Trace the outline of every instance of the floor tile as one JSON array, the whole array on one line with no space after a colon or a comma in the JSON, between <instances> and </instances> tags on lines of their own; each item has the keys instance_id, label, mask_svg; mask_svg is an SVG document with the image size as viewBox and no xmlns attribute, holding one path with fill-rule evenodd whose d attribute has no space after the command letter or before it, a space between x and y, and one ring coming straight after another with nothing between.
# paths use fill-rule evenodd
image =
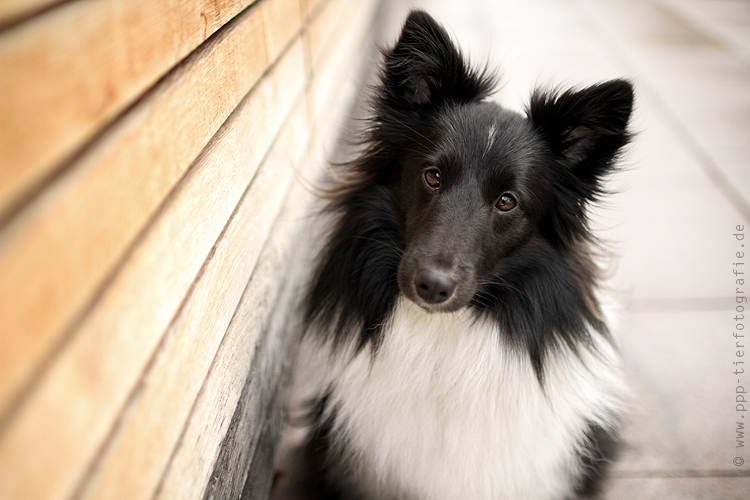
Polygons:
<instances>
[{"instance_id":1,"label":"floor tile","mask_svg":"<svg viewBox=\"0 0 750 500\"><path fill-rule=\"evenodd\" d=\"M726 284L726 269L736 251L732 235L734 226L743 223L743 217L709 178L701 167L663 122L652 120L638 135L625 160L625 171L616 174L609 185L615 194L604 200L602 208L594 210L595 228L617 256L615 284L630 299L714 297L725 297L732 291Z\"/></svg>"},{"instance_id":2,"label":"floor tile","mask_svg":"<svg viewBox=\"0 0 750 500\"><path fill-rule=\"evenodd\" d=\"M695 25L705 33L713 37L726 46L732 53L745 62L750 62L750 10L745 0L658 0L654 3L670 10L676 15Z\"/></svg>"},{"instance_id":3,"label":"floor tile","mask_svg":"<svg viewBox=\"0 0 750 500\"><path fill-rule=\"evenodd\" d=\"M664 118L672 121L674 126L693 143L692 150L706 158L714 169L718 169L734 184L750 207L750 186L745 176L736 174L736 170L724 168L724 163L750 162L750 143L747 139L747 131L750 124L750 67L731 53L725 46L706 36L699 27L688 24L645 0L582 0L583 5L603 35L608 38L627 65L637 72L639 78L660 101ZM748 17L750 7L746 7Z\"/></svg>"},{"instance_id":4,"label":"floor tile","mask_svg":"<svg viewBox=\"0 0 750 500\"><path fill-rule=\"evenodd\" d=\"M620 330L623 355L634 392L632 412L624 427L622 439L622 453L614 467L615 472L627 472L691 470L706 471L720 470L741 471L750 475L750 445L737 449L737 422L750 425L750 402L747 406L748 412L738 411L736 399L750 398L736 393L744 388L750 393L750 363L745 374L734 375L735 368L743 366L732 364L745 358L736 356L737 350L750 354L750 339L734 339L734 310L721 311L628 313ZM735 466L733 460L738 457L746 462L740 467Z\"/></svg>"},{"instance_id":5,"label":"floor tile","mask_svg":"<svg viewBox=\"0 0 750 500\"><path fill-rule=\"evenodd\" d=\"M601 498L608 500L731 500L747 500L750 489L750 478L744 477L734 477L732 478L649 478L615 479L609 483Z\"/></svg>"}]
</instances>

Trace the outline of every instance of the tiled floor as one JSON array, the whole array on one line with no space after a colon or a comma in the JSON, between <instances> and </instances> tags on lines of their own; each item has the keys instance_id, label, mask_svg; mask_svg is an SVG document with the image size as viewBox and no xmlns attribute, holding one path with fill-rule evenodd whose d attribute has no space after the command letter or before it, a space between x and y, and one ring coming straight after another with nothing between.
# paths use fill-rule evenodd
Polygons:
<instances>
[{"instance_id":1,"label":"tiled floor","mask_svg":"<svg viewBox=\"0 0 750 500\"><path fill-rule=\"evenodd\" d=\"M386 4L392 23L391 42L409 5L423 7L444 23L473 59L502 67L504 85L497 98L507 106L520 110L535 84L580 85L614 77L629 77L636 85L638 98L633 128L639 133L624 162L625 170L611 181L617 191L596 214L597 223L619 257L613 281L624 309L619 330L634 394L633 410L624 428L623 449L603 497L607 499L750 499L750 444L737 449L736 422L750 421L749 413L735 412L737 385L750 389L750 358L745 374L734 375L736 358L735 321L735 262L741 262L750 273L750 258L736 258L744 243L733 237L736 225L743 225L750 251L750 3L745 0L478 0L415 0L408 3L392 0ZM750 296L750 282L739 287Z\"/></svg>"}]
</instances>

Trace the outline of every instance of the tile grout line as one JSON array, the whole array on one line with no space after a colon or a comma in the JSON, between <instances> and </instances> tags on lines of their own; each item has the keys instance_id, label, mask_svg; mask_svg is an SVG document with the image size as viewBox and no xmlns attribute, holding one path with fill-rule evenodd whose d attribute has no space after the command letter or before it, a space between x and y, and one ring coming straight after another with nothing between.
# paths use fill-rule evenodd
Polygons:
<instances>
[{"instance_id":1,"label":"tile grout line","mask_svg":"<svg viewBox=\"0 0 750 500\"><path fill-rule=\"evenodd\" d=\"M650 479L665 478L669 479L692 478L715 478L750 477L750 470L733 470L729 469L707 470L696 470L692 469L680 470L668 470L635 470L613 471L609 474L612 479Z\"/></svg>"},{"instance_id":2,"label":"tile grout line","mask_svg":"<svg viewBox=\"0 0 750 500\"><path fill-rule=\"evenodd\" d=\"M693 31L703 37L722 47L727 54L739 64L746 69L750 69L750 63L742 47L737 44L732 40L716 30L712 26L687 9L677 7L681 5L672 0L646 0L653 6L668 15L684 27Z\"/></svg>"},{"instance_id":3,"label":"tile grout line","mask_svg":"<svg viewBox=\"0 0 750 500\"><path fill-rule=\"evenodd\" d=\"M734 308L733 304L734 298L729 296L724 297L701 297L634 299L625 303L625 309L630 312L640 313L643 312L687 312L710 311L732 311Z\"/></svg>"}]
</instances>

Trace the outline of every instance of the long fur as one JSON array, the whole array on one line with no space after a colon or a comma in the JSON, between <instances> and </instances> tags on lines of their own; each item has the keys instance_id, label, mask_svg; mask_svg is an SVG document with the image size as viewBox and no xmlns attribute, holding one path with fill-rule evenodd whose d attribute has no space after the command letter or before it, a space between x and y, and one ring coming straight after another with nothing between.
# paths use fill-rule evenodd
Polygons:
<instances>
[{"instance_id":1,"label":"long fur","mask_svg":"<svg viewBox=\"0 0 750 500\"><path fill-rule=\"evenodd\" d=\"M287 485L274 487L274 498L451 499L563 499L589 491L603 464L600 450L615 426L623 392L618 355L596 296L595 241L588 228L587 205L603 195L602 184L629 138L627 127L634 97L630 83L618 79L579 90L534 92L524 117L487 100L496 84L491 72L471 68L440 25L422 11L412 11L394 48L385 52L381 81L372 100L372 116L361 156L346 166L345 181L334 188L327 210L334 221L304 299L305 332L299 361L296 404L304 410L304 435L281 468Z\"/></svg>"}]
</instances>

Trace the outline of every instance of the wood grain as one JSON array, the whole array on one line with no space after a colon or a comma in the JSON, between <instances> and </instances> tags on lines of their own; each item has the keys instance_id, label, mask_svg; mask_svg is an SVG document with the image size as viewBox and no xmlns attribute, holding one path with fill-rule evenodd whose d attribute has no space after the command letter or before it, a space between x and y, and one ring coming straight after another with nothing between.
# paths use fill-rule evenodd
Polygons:
<instances>
[{"instance_id":1,"label":"wood grain","mask_svg":"<svg viewBox=\"0 0 750 500\"><path fill-rule=\"evenodd\" d=\"M265 2L241 15L174 71L106 134L62 177L0 233L0 297L14 297L13 301L0 301L0 416L1 421L18 392L82 310L149 219L186 171L190 164L267 67L262 10Z\"/></svg>"},{"instance_id":2,"label":"wood grain","mask_svg":"<svg viewBox=\"0 0 750 500\"><path fill-rule=\"evenodd\" d=\"M201 0L186 2L178 0L83 0L68 2L7 30L0 37L0 94L3 98L0 102L0 215L8 211L88 141L175 65L254 0ZM0 10L18 11L23 6L15 2L6 3Z\"/></svg>"},{"instance_id":3,"label":"wood grain","mask_svg":"<svg viewBox=\"0 0 750 500\"><path fill-rule=\"evenodd\" d=\"M286 386L281 371L288 371L295 351L295 315L291 314L299 299L300 279L304 279L312 256L308 216L312 201L317 201L303 183L295 182L258 263L208 375L205 386L196 403L158 498L164 500L175 498L195 498L195 490L185 485L195 484L195 478L211 477L204 498L237 498L243 491L243 478L253 467L251 461L266 424L268 406L278 392L284 392ZM326 164L321 156L311 156L306 150L304 163L296 168L296 175L308 175Z\"/></svg>"},{"instance_id":4,"label":"wood grain","mask_svg":"<svg viewBox=\"0 0 750 500\"><path fill-rule=\"evenodd\" d=\"M32 15L43 9L48 8L57 4L61 3L66 0L0 0L0 26L8 25L21 19Z\"/></svg>"},{"instance_id":5,"label":"wood grain","mask_svg":"<svg viewBox=\"0 0 750 500\"><path fill-rule=\"evenodd\" d=\"M332 144L339 131L333 127L326 127L330 136L317 139L304 165L297 169L296 176L303 181L296 183L258 265L222 344L188 421L178 448L163 481L158 498L164 500L175 498L195 498L195 491L211 473L213 461L220 449L226 463L216 465L218 472L207 495L219 492L219 498L237 490L236 478L230 476L242 472L247 450L253 450L260 435L262 395L272 389L261 385L277 382L265 380L258 352L259 329L267 322L267 315L276 304L276 293L284 281L302 276L311 256L307 223L303 227L298 223L309 211L310 204L317 201L306 188L312 178L317 180L326 164L323 144ZM329 92L340 98L327 110L326 119L340 124L344 120L359 89L353 78L347 78ZM357 65L352 62L363 53L361 42L365 29L351 39L341 39L342 43L350 43L349 52L352 59L330 58L325 61L335 67L317 69L338 74L350 74ZM229 418L235 408L245 413L238 417L246 419L234 441L220 443L234 419ZM342 25L350 26L351 19L344 17L338 25L329 25L330 36L339 37L346 31ZM252 385L245 397L250 400L243 403L244 411L238 408L245 383ZM265 348L279 361L283 357L272 347ZM375 6L376 2L364 2L365 15ZM288 336L294 332L287 329L268 333ZM303 250L293 248L292 242L302 241ZM233 474L222 474L222 467L231 468ZM265 343L279 342L281 339L266 339ZM369 20L364 16L361 20L366 27ZM286 286L298 287L300 283L291 283ZM284 351L288 357L292 351Z\"/></svg>"},{"instance_id":6,"label":"wood grain","mask_svg":"<svg viewBox=\"0 0 750 500\"><path fill-rule=\"evenodd\" d=\"M355 2L347 2L344 0L329 0L323 4L318 5L315 11L315 15L307 27L311 54L311 58L314 68L317 64L326 47L332 46L346 29L342 24L348 13L355 11L362 3L361 1Z\"/></svg>"},{"instance_id":7,"label":"wood grain","mask_svg":"<svg viewBox=\"0 0 750 500\"><path fill-rule=\"evenodd\" d=\"M67 498L105 437L158 345L166 329L248 183L257 164L244 162L248 157L242 153L247 143L228 139L216 143L203 155L143 240L114 279L72 340L54 363L11 425L0 446L0 497L14 498L23 491L39 498ZM278 82L283 83L282 90L295 85L302 90L303 75L301 47L297 43L279 65ZM253 138L262 144L263 129L272 137L285 113L278 109L257 123L260 138L253 129ZM294 96L279 90L278 100L290 106ZM249 154L262 155L265 149L260 146ZM151 415L155 420L172 417L166 414ZM46 481L37 481L43 472ZM173 363L172 368L184 368ZM48 419L54 414L54 424ZM117 473L126 473L127 467Z\"/></svg>"},{"instance_id":8,"label":"wood grain","mask_svg":"<svg viewBox=\"0 0 750 500\"><path fill-rule=\"evenodd\" d=\"M289 43L293 36L297 34L301 27L303 22L301 14L300 3L301 0L270 0L264 7L262 11L266 35L266 45L268 53L269 61L274 61Z\"/></svg>"},{"instance_id":9,"label":"wood grain","mask_svg":"<svg viewBox=\"0 0 750 500\"><path fill-rule=\"evenodd\" d=\"M371 21L378 3L374 1L357 2L356 8L348 8L342 5L337 7L344 9L343 26L334 36L324 36L331 31L328 23L335 22L330 17L317 19L310 25L310 31L317 34L311 35L314 79L310 86L309 97L314 126L321 137L338 137L341 133L330 129L343 127L347 117L340 112L330 112L333 107L350 105L354 92L365 90L358 88L360 82L356 80L362 64L367 64L373 60L371 49L361 47L361 39L371 26ZM324 146L335 146L323 140ZM348 96L342 93L346 91L350 92Z\"/></svg>"},{"instance_id":10,"label":"wood grain","mask_svg":"<svg viewBox=\"0 0 750 500\"><path fill-rule=\"evenodd\" d=\"M316 179L325 148L309 145L314 124L331 137L356 86L342 75L350 73L375 0L265 0L253 1L198 0L191 6L175 0L76 0L57 6L0 31L0 66L18 69L16 73L0 72L0 92L10 88L21 101L37 89L46 105L0 101L0 296L14 298L0 303L0 498L93 499L199 498L206 494L266 490L271 466L251 465L252 456L270 458L281 421L279 377L290 361L281 356L291 348L285 329L303 261L292 244L312 196L292 178ZM2 143L11 117L31 135ZM248 433L229 432L229 422L239 419ZM2 17L14 0L0 0L0 25L10 17ZM221 459L239 454L241 472ZM227 483L213 481L212 475L224 471ZM61 90L49 84L58 71ZM196 14L204 28L196 35ZM35 117L20 117L19 108Z\"/></svg>"},{"instance_id":11,"label":"wood grain","mask_svg":"<svg viewBox=\"0 0 750 500\"><path fill-rule=\"evenodd\" d=\"M316 13L316 9L320 9L319 5L325 4L330 0L301 0L301 9L304 15L314 16Z\"/></svg>"},{"instance_id":12,"label":"wood grain","mask_svg":"<svg viewBox=\"0 0 750 500\"><path fill-rule=\"evenodd\" d=\"M184 419L185 431L160 492L160 498L192 498L208 481L218 450L245 379L249 375L256 344L270 311L275 307L275 299L284 280L286 262L283 257L288 253L292 241L290 235L292 229L296 228L305 205L301 198L287 198L288 206L275 218L270 221L274 224L261 231L252 231L259 238L273 228L273 237L268 241L262 241L262 254L256 265L255 254L261 249L259 244L252 245L250 261L254 264L251 273L243 272L245 291L239 306L216 354L211 366L206 365L203 373L207 378L189 417ZM290 186L293 176L293 168L297 168L301 152L305 151L307 128L304 106L300 107L263 169L271 168L285 178L284 187ZM239 240L233 243L245 246L251 235L243 228ZM244 218L249 217L253 210L252 205L243 202ZM278 203L273 208L280 212L281 207ZM242 293L242 287L235 290ZM239 225L247 224L244 220Z\"/></svg>"},{"instance_id":13,"label":"wood grain","mask_svg":"<svg viewBox=\"0 0 750 500\"><path fill-rule=\"evenodd\" d=\"M304 107L300 106L287 125L273 150L256 175L249 189L205 266L189 297L174 320L154 365L145 376L149 381L134 401L129 402L127 414L119 427L116 438L98 464L95 476L83 499L105 499L126 498L121 492L127 492L127 498L150 498L168 462L229 323L261 253L292 180L292 168L306 142L307 125ZM246 162L242 155L222 159L240 166ZM248 325L245 335L250 338L259 325ZM253 114L255 120L263 119L264 115ZM279 279L277 275L265 279Z\"/></svg>"}]
</instances>

